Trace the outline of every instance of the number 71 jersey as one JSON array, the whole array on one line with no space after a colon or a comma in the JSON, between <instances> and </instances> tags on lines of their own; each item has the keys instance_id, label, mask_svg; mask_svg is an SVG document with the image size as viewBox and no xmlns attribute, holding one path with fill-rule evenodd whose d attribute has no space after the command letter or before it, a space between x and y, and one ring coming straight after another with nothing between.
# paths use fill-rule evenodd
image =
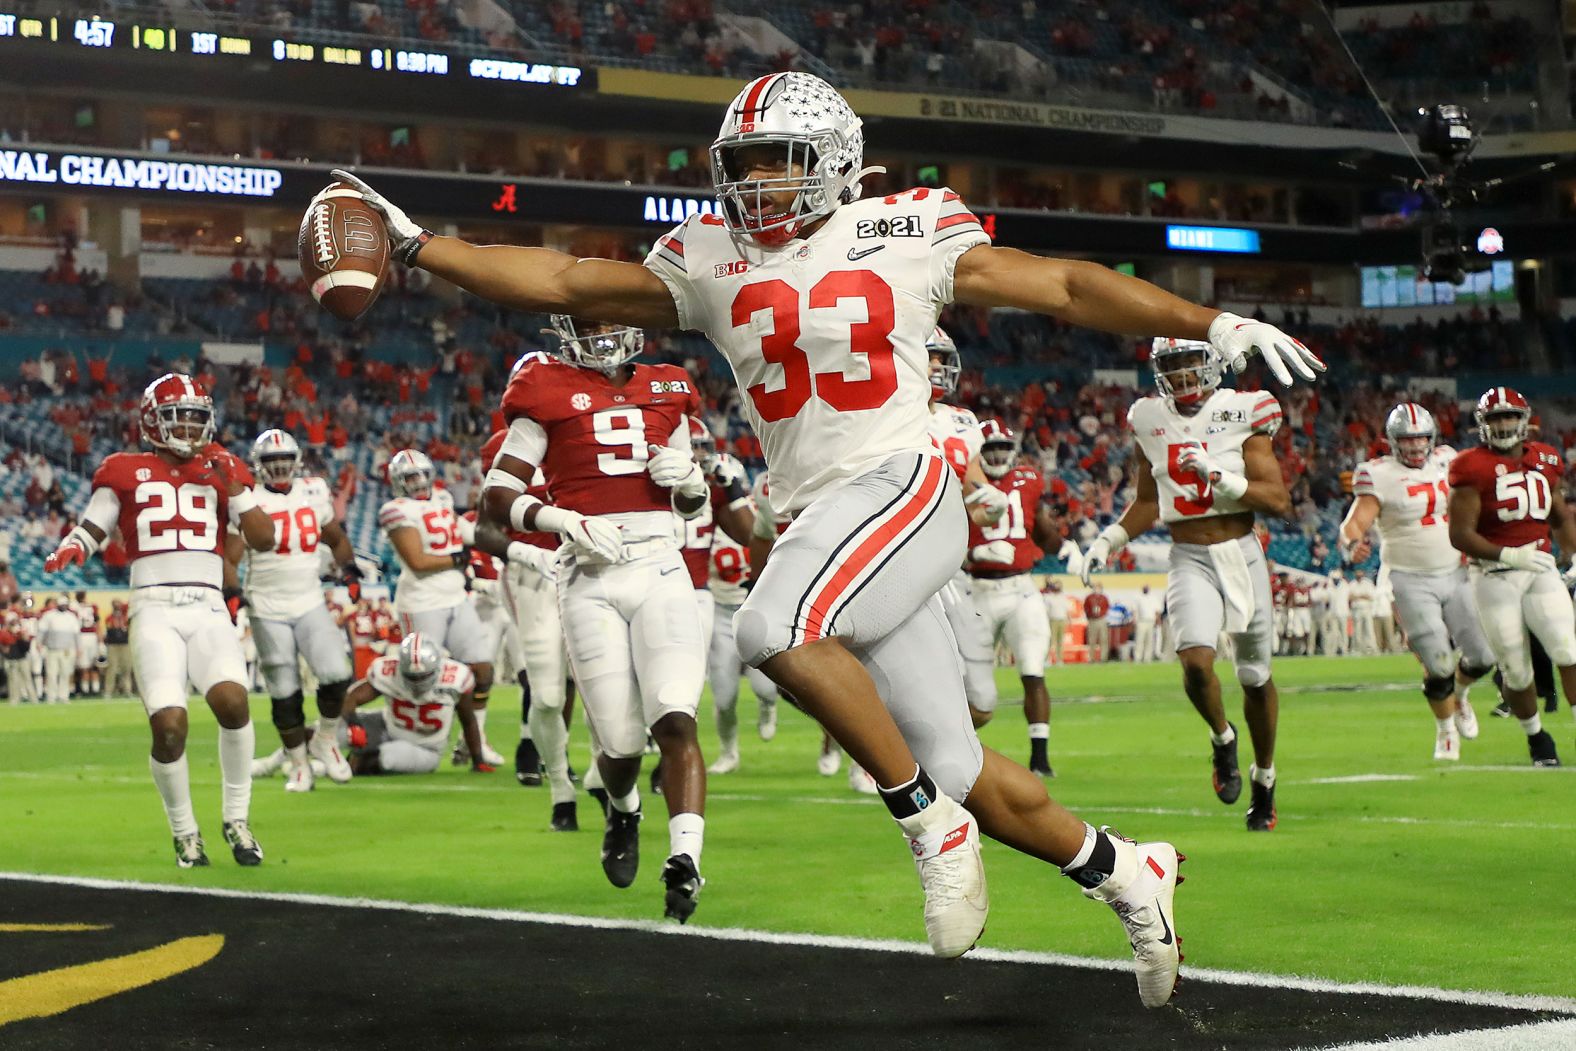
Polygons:
<instances>
[{"instance_id":1,"label":"number 71 jersey","mask_svg":"<svg viewBox=\"0 0 1576 1051\"><path fill-rule=\"evenodd\" d=\"M1128 412L1128 422L1136 440L1148 460L1157 488L1162 522L1236 514L1251 510L1239 501L1222 496L1203 478L1178 466L1178 454L1189 443L1201 444L1221 470L1245 474L1243 445L1253 435L1274 436L1283 416L1277 398L1266 392L1220 388L1211 393L1196 413L1187 415L1176 412L1167 399L1153 395L1137 401Z\"/></svg>"},{"instance_id":2,"label":"number 71 jersey","mask_svg":"<svg viewBox=\"0 0 1576 1051\"><path fill-rule=\"evenodd\" d=\"M1552 506L1553 494L1560 491L1564 462L1555 448L1540 442L1526 441L1519 461L1483 446L1459 453L1449 465L1449 482L1452 487L1468 486L1477 489L1481 501L1477 531L1486 541L1504 547L1516 547L1537 542L1541 550L1552 551L1548 519Z\"/></svg>"},{"instance_id":3,"label":"number 71 jersey","mask_svg":"<svg viewBox=\"0 0 1576 1051\"><path fill-rule=\"evenodd\" d=\"M1424 574L1437 574L1458 568L1462 557L1450 544L1448 526L1449 465L1456 455L1452 448L1440 445L1418 469L1405 466L1389 455L1369 460L1359 467L1353 479L1354 496L1373 496L1381 506L1376 523L1380 534L1381 560L1389 569Z\"/></svg>"},{"instance_id":4,"label":"number 71 jersey","mask_svg":"<svg viewBox=\"0 0 1576 1051\"><path fill-rule=\"evenodd\" d=\"M729 234L720 217L700 212L659 240L644 264L666 283L674 299L680 327L704 332L731 364L751 426L763 445L778 511L798 512L838 483L859 476L899 452L934 451L928 436L930 389L927 344L940 309L954 298L954 268L960 255L990 240L981 224L951 189L916 188L899 194L855 200L837 208L810 237L767 248Z\"/></svg>"}]
</instances>

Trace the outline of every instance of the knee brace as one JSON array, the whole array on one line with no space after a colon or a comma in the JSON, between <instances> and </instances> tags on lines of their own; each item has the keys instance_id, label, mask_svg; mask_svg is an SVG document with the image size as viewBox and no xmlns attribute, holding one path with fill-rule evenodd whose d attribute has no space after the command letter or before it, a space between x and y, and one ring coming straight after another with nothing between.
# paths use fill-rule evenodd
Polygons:
<instances>
[{"instance_id":1,"label":"knee brace","mask_svg":"<svg viewBox=\"0 0 1576 1051\"><path fill-rule=\"evenodd\" d=\"M1481 666L1471 664L1464 656L1458 664L1458 673L1467 678L1475 680L1487 674L1493 668L1492 664Z\"/></svg>"},{"instance_id":2,"label":"knee brace","mask_svg":"<svg viewBox=\"0 0 1576 1051\"><path fill-rule=\"evenodd\" d=\"M350 684L347 680L334 683L326 683L320 684L316 696L316 704L320 715L331 719L339 716Z\"/></svg>"},{"instance_id":3,"label":"knee brace","mask_svg":"<svg viewBox=\"0 0 1576 1051\"><path fill-rule=\"evenodd\" d=\"M735 644L741 658L748 666L755 667L787 648L785 638L779 638L767 616L758 610L745 606L735 614L734 623Z\"/></svg>"},{"instance_id":4,"label":"knee brace","mask_svg":"<svg viewBox=\"0 0 1576 1051\"><path fill-rule=\"evenodd\" d=\"M1425 698L1432 703L1442 701L1452 695L1455 689L1454 677L1450 675L1442 676L1425 676L1422 687Z\"/></svg>"},{"instance_id":5,"label":"knee brace","mask_svg":"<svg viewBox=\"0 0 1576 1051\"><path fill-rule=\"evenodd\" d=\"M289 730L301 727L305 722L303 691L297 690L288 696L271 698L271 715L274 726L281 731Z\"/></svg>"}]
</instances>

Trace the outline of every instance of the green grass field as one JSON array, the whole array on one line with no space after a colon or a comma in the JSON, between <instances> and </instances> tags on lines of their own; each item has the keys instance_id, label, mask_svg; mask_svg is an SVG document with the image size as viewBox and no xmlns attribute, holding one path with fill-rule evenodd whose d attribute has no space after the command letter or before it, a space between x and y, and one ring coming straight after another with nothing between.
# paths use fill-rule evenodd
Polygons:
<instances>
[{"instance_id":1,"label":"green grass field","mask_svg":"<svg viewBox=\"0 0 1576 1051\"><path fill-rule=\"evenodd\" d=\"M1406 657L1285 660L1276 664L1282 699L1277 831L1250 835L1242 826L1246 800L1224 808L1210 792L1207 733L1181 694L1175 665L1053 669L1052 794L1084 817L1141 839L1168 837L1190 856L1176 912L1192 966L1467 989L1571 996L1576 990L1568 964L1570 866L1576 855L1576 782L1566 770L1533 771L1517 724L1489 717L1491 688L1478 691L1482 737L1464 744L1460 766L1431 760L1432 722L1416 687L1417 665ZM194 711L191 751L194 797L215 866L206 870L178 871L146 762L146 723L136 703L91 701L66 708L0 708L0 869L180 884L322 893L625 918L657 918L662 908L656 873L666 850L666 815L660 801L647 798L643 876L629 891L610 888L598 865L600 814L582 795L580 834L550 833L546 789L521 789L510 774L479 775L447 768L432 777L376 778L287 797L279 779L257 783L252 822L268 853L262 868L243 871L230 862L219 835L216 727L207 710ZM753 737L754 702L745 694L742 771L712 780L704 868L708 881L695 924L922 941L920 897L906 848L879 804L814 771L819 730L791 709L769 745ZM986 945L1118 958L1128 953L1118 924L1049 868L987 842L992 911ZM1027 749L1020 708L1007 704L983 734L987 743L1021 760ZM499 689L488 736L510 754L518 709L513 690ZM1567 759L1576 758L1569 715L1548 720ZM266 700L256 698L260 753L275 745ZM577 716L573 760L587 765L582 721ZM701 718L708 757L716 748L708 704ZM1014 675L998 672L1004 699L1019 695ZM1240 725L1240 694L1228 683L1228 708ZM1394 780L1341 782L1367 774Z\"/></svg>"}]
</instances>

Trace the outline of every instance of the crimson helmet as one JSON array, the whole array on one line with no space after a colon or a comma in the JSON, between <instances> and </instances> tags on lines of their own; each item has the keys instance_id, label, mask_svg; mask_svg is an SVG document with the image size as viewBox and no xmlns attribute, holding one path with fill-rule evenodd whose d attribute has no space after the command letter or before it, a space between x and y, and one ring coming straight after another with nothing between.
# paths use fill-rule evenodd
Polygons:
<instances>
[{"instance_id":1,"label":"crimson helmet","mask_svg":"<svg viewBox=\"0 0 1576 1051\"><path fill-rule=\"evenodd\" d=\"M1425 407L1417 403L1407 402L1395 406L1388 415L1384 430L1391 448L1391 454L1397 461L1410 468L1419 468L1424 465L1437 444L1438 430L1434 417Z\"/></svg>"},{"instance_id":2,"label":"crimson helmet","mask_svg":"<svg viewBox=\"0 0 1576 1051\"><path fill-rule=\"evenodd\" d=\"M952 338L940 327L936 325L926 343L926 351L930 359L929 376L933 400L938 401L955 394L961 372L961 354Z\"/></svg>"},{"instance_id":3,"label":"crimson helmet","mask_svg":"<svg viewBox=\"0 0 1576 1051\"><path fill-rule=\"evenodd\" d=\"M1155 337L1151 349L1151 363L1160 393L1174 405L1196 405L1219 387L1224 371L1224 362L1218 350L1207 341L1161 337Z\"/></svg>"},{"instance_id":4,"label":"crimson helmet","mask_svg":"<svg viewBox=\"0 0 1576 1051\"><path fill-rule=\"evenodd\" d=\"M1481 440L1492 449L1508 450L1524 442L1528 436L1532 411L1525 397L1512 388L1499 386L1487 390L1478 401L1474 413Z\"/></svg>"},{"instance_id":5,"label":"crimson helmet","mask_svg":"<svg viewBox=\"0 0 1576 1051\"><path fill-rule=\"evenodd\" d=\"M755 78L728 104L720 131L709 152L714 186L726 229L736 237L749 237L764 245L784 245L810 224L860 196L860 179L871 171L885 170L863 168L863 124L837 89L819 77L803 72L782 72ZM736 156L741 149L757 146L772 147L781 159L781 174L754 180ZM794 198L784 211L775 211L766 194L793 191Z\"/></svg>"},{"instance_id":6,"label":"crimson helmet","mask_svg":"<svg viewBox=\"0 0 1576 1051\"><path fill-rule=\"evenodd\" d=\"M212 398L200 383L185 375L169 373L153 381L144 389L140 406L140 427L143 440L156 449L167 451L183 459L190 459L213 441L215 426L215 412Z\"/></svg>"},{"instance_id":7,"label":"crimson helmet","mask_svg":"<svg viewBox=\"0 0 1576 1051\"><path fill-rule=\"evenodd\" d=\"M422 451L412 449L398 451L391 459L388 466L389 485L396 496L426 500L431 497L435 472L432 462Z\"/></svg>"},{"instance_id":8,"label":"crimson helmet","mask_svg":"<svg viewBox=\"0 0 1576 1051\"><path fill-rule=\"evenodd\" d=\"M717 445L715 437L709 429L699 418L687 415L692 453L697 460L717 454Z\"/></svg>"},{"instance_id":9,"label":"crimson helmet","mask_svg":"<svg viewBox=\"0 0 1576 1051\"><path fill-rule=\"evenodd\" d=\"M1012 430L993 418L980 426L983 438L980 456L982 469L987 476L994 479L1003 477L1010 471L1017 457L1018 449L1018 438Z\"/></svg>"},{"instance_id":10,"label":"crimson helmet","mask_svg":"<svg viewBox=\"0 0 1576 1051\"><path fill-rule=\"evenodd\" d=\"M255 473L267 486L283 491L287 491L301 463L302 456L298 443L289 432L277 428L263 431L254 442L252 453L252 465Z\"/></svg>"}]
</instances>

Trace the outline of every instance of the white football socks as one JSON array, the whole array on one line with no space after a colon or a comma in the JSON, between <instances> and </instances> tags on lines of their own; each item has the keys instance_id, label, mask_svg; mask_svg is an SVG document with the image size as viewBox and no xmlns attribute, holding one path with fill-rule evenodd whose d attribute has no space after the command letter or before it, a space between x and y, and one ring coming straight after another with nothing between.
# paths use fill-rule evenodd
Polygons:
<instances>
[{"instance_id":1,"label":"white football socks","mask_svg":"<svg viewBox=\"0 0 1576 1051\"><path fill-rule=\"evenodd\" d=\"M1050 727L1048 722L1035 722L1028 724L1028 736L1030 740L1048 740L1050 731Z\"/></svg>"},{"instance_id":2,"label":"white football socks","mask_svg":"<svg viewBox=\"0 0 1576 1051\"><path fill-rule=\"evenodd\" d=\"M317 723L316 734L335 744L340 743L340 734L343 724L342 718L338 716L330 717L320 715Z\"/></svg>"},{"instance_id":3,"label":"white football socks","mask_svg":"<svg viewBox=\"0 0 1576 1051\"><path fill-rule=\"evenodd\" d=\"M1211 743L1217 746L1222 746L1232 743L1236 738L1236 734L1234 728L1228 723L1226 731L1222 734L1217 734L1211 731L1210 735Z\"/></svg>"},{"instance_id":4,"label":"white football socks","mask_svg":"<svg viewBox=\"0 0 1576 1051\"><path fill-rule=\"evenodd\" d=\"M1253 764L1250 768L1250 776L1252 781L1267 788L1274 788L1276 775L1273 765L1262 769Z\"/></svg>"},{"instance_id":5,"label":"white football socks","mask_svg":"<svg viewBox=\"0 0 1576 1051\"><path fill-rule=\"evenodd\" d=\"M1520 725L1528 737L1534 736L1541 732L1541 714L1535 711L1531 717L1523 719L1518 718Z\"/></svg>"},{"instance_id":6,"label":"white football socks","mask_svg":"<svg viewBox=\"0 0 1576 1051\"><path fill-rule=\"evenodd\" d=\"M704 832L704 817L700 814L684 812L675 815L669 820L670 855L688 854L699 871Z\"/></svg>"},{"instance_id":7,"label":"white football socks","mask_svg":"<svg viewBox=\"0 0 1576 1051\"><path fill-rule=\"evenodd\" d=\"M255 725L249 721L246 725L237 729L219 728L219 753L222 781L222 812L224 821L248 820L252 786L250 772L252 757L255 750Z\"/></svg>"},{"instance_id":8,"label":"white football socks","mask_svg":"<svg viewBox=\"0 0 1576 1051\"><path fill-rule=\"evenodd\" d=\"M198 834L198 827L192 808L189 785L189 770L187 757L184 753L171 763L163 763L150 755L149 765L153 780L162 800L172 835L178 837ZM248 782L250 781L248 764Z\"/></svg>"},{"instance_id":9,"label":"white football socks","mask_svg":"<svg viewBox=\"0 0 1576 1051\"><path fill-rule=\"evenodd\" d=\"M547 708L539 704L533 704L529 717L529 728L526 736L534 742L547 776L553 804L571 802L575 799L576 789L568 774L567 746L569 733L563 722L561 711ZM597 787L601 781L593 781L591 776L598 774L594 760L586 780L586 788Z\"/></svg>"},{"instance_id":10,"label":"white football socks","mask_svg":"<svg viewBox=\"0 0 1576 1051\"><path fill-rule=\"evenodd\" d=\"M623 813L633 813L640 810L640 795L637 787L632 787L627 795L622 797L609 796L609 801L612 808Z\"/></svg>"}]
</instances>

